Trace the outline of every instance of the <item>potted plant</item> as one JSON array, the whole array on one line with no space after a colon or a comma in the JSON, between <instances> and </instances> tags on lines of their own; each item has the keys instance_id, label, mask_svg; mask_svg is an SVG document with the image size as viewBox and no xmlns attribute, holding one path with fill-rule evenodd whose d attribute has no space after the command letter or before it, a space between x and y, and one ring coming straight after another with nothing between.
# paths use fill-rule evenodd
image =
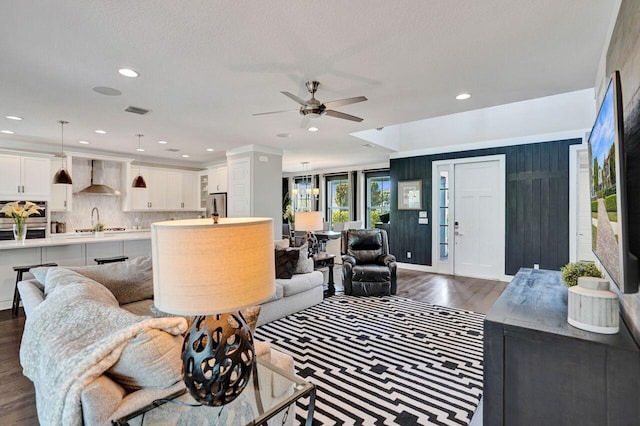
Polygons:
<instances>
[{"instance_id":1,"label":"potted plant","mask_svg":"<svg viewBox=\"0 0 640 426\"><path fill-rule=\"evenodd\" d=\"M100 237L104 236L104 232L105 226L103 223L96 223L98 224L94 225L93 229L95 237Z\"/></svg>"},{"instance_id":2,"label":"potted plant","mask_svg":"<svg viewBox=\"0 0 640 426\"><path fill-rule=\"evenodd\" d=\"M569 288L578 284L578 278L583 276L592 277L603 278L603 275L593 262L587 262L581 261L577 262L569 263L560 269L564 284Z\"/></svg>"},{"instance_id":3,"label":"potted plant","mask_svg":"<svg viewBox=\"0 0 640 426\"><path fill-rule=\"evenodd\" d=\"M14 220L13 229L14 239L17 241L25 241L27 227L26 222L27 217L40 213L40 208L35 204L28 201L17 201L8 203L0 211Z\"/></svg>"}]
</instances>

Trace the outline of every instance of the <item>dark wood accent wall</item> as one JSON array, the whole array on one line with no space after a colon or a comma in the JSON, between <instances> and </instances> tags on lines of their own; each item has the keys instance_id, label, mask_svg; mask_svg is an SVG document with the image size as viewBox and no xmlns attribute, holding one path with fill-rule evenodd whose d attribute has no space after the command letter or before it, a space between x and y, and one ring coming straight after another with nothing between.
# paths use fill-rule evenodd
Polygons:
<instances>
[{"instance_id":1,"label":"dark wood accent wall","mask_svg":"<svg viewBox=\"0 0 640 426\"><path fill-rule=\"evenodd\" d=\"M390 175L392 188L390 221L391 227L390 250L400 262L428 265L432 265L432 223L433 219L432 196L432 162L435 161L504 154L506 159L506 258L505 274L514 275L520 267L533 267L534 262L544 269L558 270L569 261L569 145L582 143L581 139L565 140L467 151L397 159L391 159ZM398 210L397 197L397 181L422 179L422 210L427 210L430 221L429 225L418 225L418 210ZM407 252L411 252L411 258L407 258Z\"/></svg>"}]
</instances>

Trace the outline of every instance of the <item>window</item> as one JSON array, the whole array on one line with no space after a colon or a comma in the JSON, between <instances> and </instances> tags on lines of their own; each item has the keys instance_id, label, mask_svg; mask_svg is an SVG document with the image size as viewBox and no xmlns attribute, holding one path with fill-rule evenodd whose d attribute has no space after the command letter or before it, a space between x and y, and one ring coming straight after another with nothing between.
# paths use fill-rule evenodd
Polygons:
<instances>
[{"instance_id":1,"label":"window","mask_svg":"<svg viewBox=\"0 0 640 426\"><path fill-rule=\"evenodd\" d=\"M379 172L371 172L365 174L366 180L366 227L371 229L375 227L375 222L381 222L380 215L390 213L390 179L388 170Z\"/></svg>"},{"instance_id":2,"label":"window","mask_svg":"<svg viewBox=\"0 0 640 426\"><path fill-rule=\"evenodd\" d=\"M449 238L449 187L448 189L449 181L448 171L440 171L439 180L439 225L439 256L441 262L448 262Z\"/></svg>"},{"instance_id":3,"label":"window","mask_svg":"<svg viewBox=\"0 0 640 426\"><path fill-rule=\"evenodd\" d=\"M312 190L312 181L310 176L305 176L303 177L296 177L294 180L292 201L293 201L295 211L311 211L313 206L313 196L310 194Z\"/></svg>"},{"instance_id":4,"label":"window","mask_svg":"<svg viewBox=\"0 0 640 426\"><path fill-rule=\"evenodd\" d=\"M327 196L326 204L327 208L327 214L326 216L331 225L340 222L346 222L350 220L350 196L348 175L343 175L329 176L326 178Z\"/></svg>"}]
</instances>

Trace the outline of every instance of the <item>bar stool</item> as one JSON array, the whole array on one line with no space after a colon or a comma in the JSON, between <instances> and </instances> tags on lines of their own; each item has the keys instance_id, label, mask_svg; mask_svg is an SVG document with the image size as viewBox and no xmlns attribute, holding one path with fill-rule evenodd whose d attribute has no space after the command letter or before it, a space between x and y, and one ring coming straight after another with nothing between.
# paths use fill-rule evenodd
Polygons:
<instances>
[{"instance_id":1,"label":"bar stool","mask_svg":"<svg viewBox=\"0 0 640 426\"><path fill-rule=\"evenodd\" d=\"M109 263L122 262L128 259L128 256L113 256L115 257L95 258L94 257L94 261L99 265L105 264Z\"/></svg>"},{"instance_id":2,"label":"bar stool","mask_svg":"<svg viewBox=\"0 0 640 426\"><path fill-rule=\"evenodd\" d=\"M59 265L56 263L45 263L43 264L39 264L23 266L14 266L13 270L17 272L16 280L15 284L13 300L12 311L12 316L15 317L18 315L19 309L20 299L20 295L18 289L18 283L23 280L23 274L33 268L40 267L54 267Z\"/></svg>"}]
</instances>

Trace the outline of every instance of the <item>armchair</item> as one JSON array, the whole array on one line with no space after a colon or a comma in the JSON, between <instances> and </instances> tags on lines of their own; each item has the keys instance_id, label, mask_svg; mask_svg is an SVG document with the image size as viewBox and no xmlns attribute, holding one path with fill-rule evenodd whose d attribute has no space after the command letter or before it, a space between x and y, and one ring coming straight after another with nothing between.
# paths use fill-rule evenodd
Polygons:
<instances>
[{"instance_id":1,"label":"armchair","mask_svg":"<svg viewBox=\"0 0 640 426\"><path fill-rule=\"evenodd\" d=\"M350 295L389 295L396 294L397 289L396 258L389 253L387 231L379 229L368 230L362 229L350 229L342 231L341 250L343 265L342 269L345 294Z\"/></svg>"}]
</instances>

